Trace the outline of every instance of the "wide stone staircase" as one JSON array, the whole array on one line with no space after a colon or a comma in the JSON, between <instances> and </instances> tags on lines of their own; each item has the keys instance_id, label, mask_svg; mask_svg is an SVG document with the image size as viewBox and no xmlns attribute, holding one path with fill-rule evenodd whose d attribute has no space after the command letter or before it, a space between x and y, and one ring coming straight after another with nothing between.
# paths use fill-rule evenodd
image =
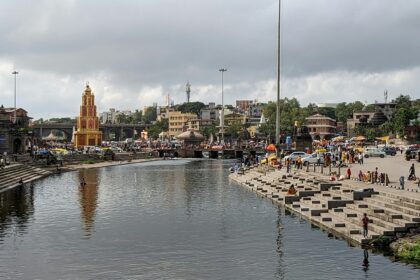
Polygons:
<instances>
[{"instance_id":1,"label":"wide stone staircase","mask_svg":"<svg viewBox=\"0 0 420 280\"><path fill-rule=\"evenodd\" d=\"M399 234L408 232L412 229L420 227L420 196L408 195L404 192L388 192L385 187L380 188L362 188L358 185L341 184L340 182L324 182L304 174L282 174L277 171L263 174L250 170L241 175L234 175L235 179L250 189L283 205L287 208L304 216L315 224L352 242L365 245L382 236L395 236ZM365 212L370 220L368 227L369 233L367 238L362 236L362 218ZM298 192L294 195L286 194L291 184Z\"/></svg>"},{"instance_id":2,"label":"wide stone staircase","mask_svg":"<svg viewBox=\"0 0 420 280\"><path fill-rule=\"evenodd\" d=\"M0 191L20 185L19 181L21 180L25 183L39 179L47 176L53 173L51 171L45 170L35 167L22 164L14 164L7 166L4 169L0 169Z\"/></svg>"}]
</instances>

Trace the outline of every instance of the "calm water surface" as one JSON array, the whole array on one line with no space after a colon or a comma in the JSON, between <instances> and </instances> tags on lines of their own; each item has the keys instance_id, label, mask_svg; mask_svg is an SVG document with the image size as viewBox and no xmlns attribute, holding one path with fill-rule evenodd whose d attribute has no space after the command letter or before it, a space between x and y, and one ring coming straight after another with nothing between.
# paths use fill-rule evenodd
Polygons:
<instances>
[{"instance_id":1,"label":"calm water surface","mask_svg":"<svg viewBox=\"0 0 420 280\"><path fill-rule=\"evenodd\" d=\"M283 211L269 201L261 198L228 180L227 170L230 163L221 161L196 161L174 160L79 171L48 178L26 187L0 194L0 279L402 279L420 279L420 272L411 266L392 261L380 254L369 252L368 265L364 259L364 250L350 247L343 241L328 237L326 233L314 228L308 223ZM79 183L82 177L88 182L82 189Z\"/></svg>"}]
</instances>

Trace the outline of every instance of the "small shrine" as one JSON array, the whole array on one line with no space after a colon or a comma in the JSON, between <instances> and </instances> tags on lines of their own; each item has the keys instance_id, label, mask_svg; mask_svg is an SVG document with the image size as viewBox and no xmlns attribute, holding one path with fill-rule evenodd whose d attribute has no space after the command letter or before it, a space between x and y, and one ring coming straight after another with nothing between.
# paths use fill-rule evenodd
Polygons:
<instances>
[{"instance_id":1,"label":"small shrine","mask_svg":"<svg viewBox=\"0 0 420 280\"><path fill-rule=\"evenodd\" d=\"M192 130L188 130L180 134L176 137L177 139L183 141L183 147L186 148L190 148L199 146L204 140L205 138L202 134L196 131Z\"/></svg>"},{"instance_id":2,"label":"small shrine","mask_svg":"<svg viewBox=\"0 0 420 280\"><path fill-rule=\"evenodd\" d=\"M91 90L91 89L88 83L82 96L82 103L80 107L80 114L77 120L77 129L74 134L74 147L91 146L100 146L102 142L102 133L99 129L99 120L97 116L96 107L94 101L94 95Z\"/></svg>"}]
</instances>

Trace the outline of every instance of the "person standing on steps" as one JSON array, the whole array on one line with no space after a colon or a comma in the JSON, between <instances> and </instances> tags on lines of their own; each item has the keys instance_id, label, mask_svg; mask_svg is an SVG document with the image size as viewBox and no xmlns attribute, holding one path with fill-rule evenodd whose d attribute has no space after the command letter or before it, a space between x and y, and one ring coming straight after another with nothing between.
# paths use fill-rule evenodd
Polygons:
<instances>
[{"instance_id":1,"label":"person standing on steps","mask_svg":"<svg viewBox=\"0 0 420 280\"><path fill-rule=\"evenodd\" d=\"M368 237L368 228L369 220L366 213L364 213L363 216L362 220L363 228L363 235L365 238Z\"/></svg>"}]
</instances>

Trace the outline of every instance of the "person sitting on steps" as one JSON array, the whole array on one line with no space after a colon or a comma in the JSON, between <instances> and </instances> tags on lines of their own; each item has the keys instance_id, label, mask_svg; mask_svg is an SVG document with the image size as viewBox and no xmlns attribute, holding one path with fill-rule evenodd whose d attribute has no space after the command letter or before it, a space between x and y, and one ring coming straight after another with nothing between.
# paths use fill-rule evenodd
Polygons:
<instances>
[{"instance_id":1,"label":"person sitting on steps","mask_svg":"<svg viewBox=\"0 0 420 280\"><path fill-rule=\"evenodd\" d=\"M294 187L293 183L289 188L287 194L291 195L295 195L297 191L296 190Z\"/></svg>"}]
</instances>

